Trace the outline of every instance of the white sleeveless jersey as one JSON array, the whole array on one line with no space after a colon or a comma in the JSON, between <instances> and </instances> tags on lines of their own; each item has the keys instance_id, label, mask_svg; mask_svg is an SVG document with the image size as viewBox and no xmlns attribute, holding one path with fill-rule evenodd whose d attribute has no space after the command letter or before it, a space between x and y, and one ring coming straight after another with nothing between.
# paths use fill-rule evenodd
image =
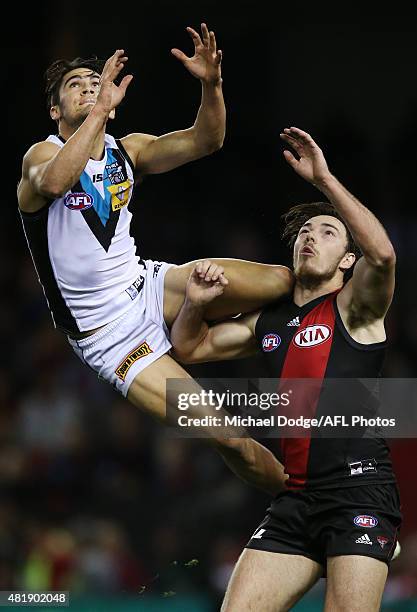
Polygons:
<instances>
[{"instance_id":1,"label":"white sleeveless jersey","mask_svg":"<svg viewBox=\"0 0 417 612\"><path fill-rule=\"evenodd\" d=\"M89 160L79 180L65 195L47 203L43 208L35 213L20 212L29 248L53 318L55 326L70 334L82 332L97 328L117 318L129 309L140 288L140 284L135 283L144 267L143 263L136 254L136 246L130 232L131 213L128 209L134 186L133 164L123 147L121 142L106 134L103 160ZM64 140L57 136L49 136L46 140L64 147Z\"/></svg>"}]
</instances>

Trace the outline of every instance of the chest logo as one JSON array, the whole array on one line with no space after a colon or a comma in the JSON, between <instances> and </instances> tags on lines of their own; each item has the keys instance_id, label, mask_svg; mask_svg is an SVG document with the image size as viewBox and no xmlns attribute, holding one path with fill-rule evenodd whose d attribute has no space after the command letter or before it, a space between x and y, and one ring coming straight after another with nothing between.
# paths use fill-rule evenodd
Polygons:
<instances>
[{"instance_id":1,"label":"chest logo","mask_svg":"<svg viewBox=\"0 0 417 612\"><path fill-rule=\"evenodd\" d=\"M87 193L81 193L69 193L65 198L64 202L65 206L71 210L78 210L80 211L85 210L93 206L94 200L93 196Z\"/></svg>"},{"instance_id":2,"label":"chest logo","mask_svg":"<svg viewBox=\"0 0 417 612\"><path fill-rule=\"evenodd\" d=\"M300 326L301 323L300 322L299 316L297 316L287 323L287 326L292 327L290 326L296 327Z\"/></svg>"},{"instance_id":3,"label":"chest logo","mask_svg":"<svg viewBox=\"0 0 417 612\"><path fill-rule=\"evenodd\" d=\"M332 330L328 325L320 324L311 325L301 330L294 336L293 341L295 345L301 348L307 348L311 347L316 346L325 342L330 338L332 334Z\"/></svg>"},{"instance_id":4,"label":"chest logo","mask_svg":"<svg viewBox=\"0 0 417 612\"><path fill-rule=\"evenodd\" d=\"M129 180L120 183L115 185L111 185L107 187L108 190L111 194L111 202L112 210L115 211L119 210L128 204L130 198L133 182Z\"/></svg>"},{"instance_id":5,"label":"chest logo","mask_svg":"<svg viewBox=\"0 0 417 612\"><path fill-rule=\"evenodd\" d=\"M281 342L281 337L276 334L271 333L265 335L262 341L262 348L264 352L270 352L276 349L280 346Z\"/></svg>"}]
</instances>

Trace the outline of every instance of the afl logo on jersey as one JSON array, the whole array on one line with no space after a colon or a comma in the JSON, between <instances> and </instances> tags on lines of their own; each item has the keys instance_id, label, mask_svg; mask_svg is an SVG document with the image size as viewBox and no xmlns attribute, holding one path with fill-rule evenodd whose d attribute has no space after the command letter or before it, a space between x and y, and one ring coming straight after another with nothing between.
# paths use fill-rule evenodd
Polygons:
<instances>
[{"instance_id":1,"label":"afl logo on jersey","mask_svg":"<svg viewBox=\"0 0 417 612\"><path fill-rule=\"evenodd\" d=\"M271 333L266 335L265 335L262 341L262 348L264 352L270 352L276 349L280 346L281 342L281 337L276 334Z\"/></svg>"},{"instance_id":2,"label":"afl logo on jersey","mask_svg":"<svg viewBox=\"0 0 417 612\"><path fill-rule=\"evenodd\" d=\"M311 325L301 330L294 336L293 341L295 345L302 348L306 348L315 346L323 343L328 340L332 336L332 332L331 328L327 325L321 324L316 325Z\"/></svg>"},{"instance_id":3,"label":"afl logo on jersey","mask_svg":"<svg viewBox=\"0 0 417 612\"><path fill-rule=\"evenodd\" d=\"M71 210L85 210L93 206L94 200L92 196L86 193L69 193L65 198L65 206Z\"/></svg>"},{"instance_id":4,"label":"afl logo on jersey","mask_svg":"<svg viewBox=\"0 0 417 612\"><path fill-rule=\"evenodd\" d=\"M354 524L359 527L364 528L373 528L378 525L378 519L375 517L368 515L359 515L354 518Z\"/></svg>"}]
</instances>

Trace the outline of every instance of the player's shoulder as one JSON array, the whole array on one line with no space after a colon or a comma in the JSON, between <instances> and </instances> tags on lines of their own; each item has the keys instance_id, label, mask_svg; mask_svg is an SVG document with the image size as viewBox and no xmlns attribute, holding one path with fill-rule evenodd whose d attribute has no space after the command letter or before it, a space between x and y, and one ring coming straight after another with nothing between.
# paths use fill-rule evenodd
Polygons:
<instances>
[{"instance_id":1,"label":"player's shoulder","mask_svg":"<svg viewBox=\"0 0 417 612\"><path fill-rule=\"evenodd\" d=\"M131 133L119 139L124 147L141 147L146 146L157 139L157 136L149 134L143 133Z\"/></svg>"},{"instance_id":2,"label":"player's shoulder","mask_svg":"<svg viewBox=\"0 0 417 612\"><path fill-rule=\"evenodd\" d=\"M130 133L119 140L128 154L132 160L137 160L142 151L150 144L157 140L157 136L152 135L144 133Z\"/></svg>"},{"instance_id":3,"label":"player's shoulder","mask_svg":"<svg viewBox=\"0 0 417 612\"><path fill-rule=\"evenodd\" d=\"M53 142L47 140L43 140L32 144L26 152L23 157L23 165L35 165L47 161L51 157L56 154L57 150L59 149L59 145Z\"/></svg>"}]
</instances>

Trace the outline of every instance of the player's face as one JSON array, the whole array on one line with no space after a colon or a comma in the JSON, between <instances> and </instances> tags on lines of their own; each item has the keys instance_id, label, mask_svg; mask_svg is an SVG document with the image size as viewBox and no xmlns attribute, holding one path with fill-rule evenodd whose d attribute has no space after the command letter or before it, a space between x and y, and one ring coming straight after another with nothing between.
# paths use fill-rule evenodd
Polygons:
<instances>
[{"instance_id":1,"label":"player's face","mask_svg":"<svg viewBox=\"0 0 417 612\"><path fill-rule=\"evenodd\" d=\"M327 215L320 215L310 218L300 229L294 247L293 262L296 278L301 282L323 281L332 279L339 271L347 269L354 264L354 256L350 253L346 253L348 240L346 229L342 222L334 217Z\"/></svg>"},{"instance_id":2,"label":"player's face","mask_svg":"<svg viewBox=\"0 0 417 612\"><path fill-rule=\"evenodd\" d=\"M64 121L70 126L79 126L89 114L96 102L99 91L99 86L100 75L88 68L78 68L69 72L63 77L59 92L59 103L55 108L59 115L57 118Z\"/></svg>"}]
</instances>

